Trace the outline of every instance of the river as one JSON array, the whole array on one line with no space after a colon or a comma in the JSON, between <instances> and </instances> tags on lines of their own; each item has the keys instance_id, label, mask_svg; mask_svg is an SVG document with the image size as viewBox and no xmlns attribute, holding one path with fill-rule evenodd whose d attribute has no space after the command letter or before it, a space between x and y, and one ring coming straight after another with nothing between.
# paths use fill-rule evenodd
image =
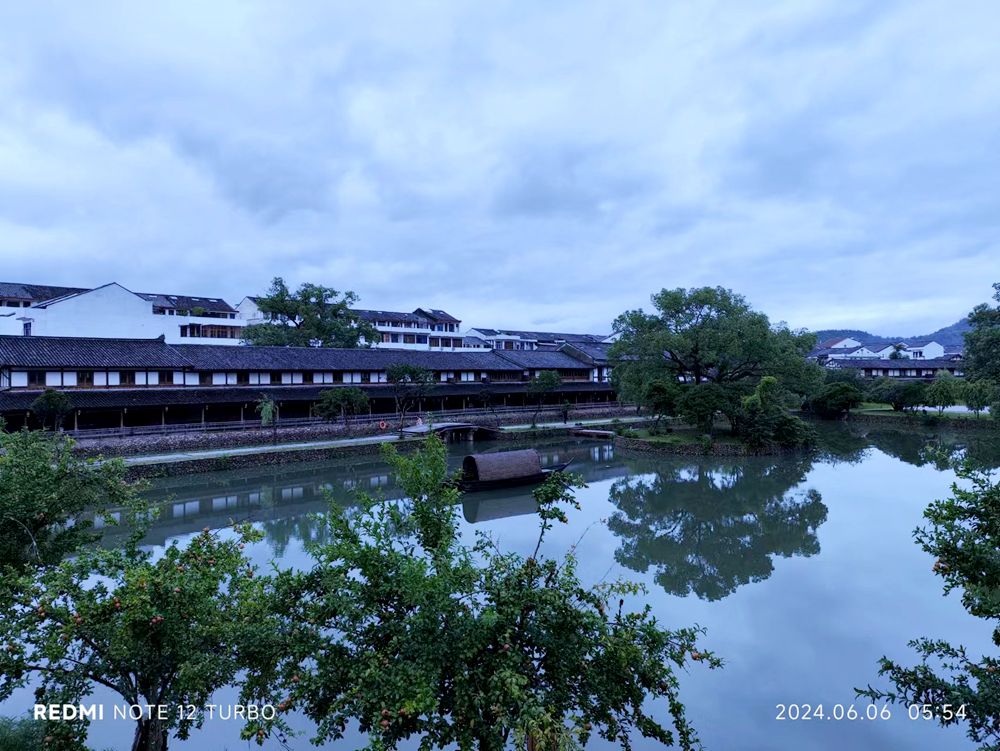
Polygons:
<instances>
[{"instance_id":1,"label":"river","mask_svg":"<svg viewBox=\"0 0 1000 751\"><path fill-rule=\"evenodd\" d=\"M911 665L916 660L906 641L924 635L964 644L974 654L991 653L990 625L965 614L956 595L944 597L930 560L910 536L929 501L947 496L954 476L945 463L928 455L929 444L966 452L990 466L1000 465L1000 448L981 438L832 426L822 430L823 450L814 456L793 455L731 459L708 457L623 458L604 441L562 440L539 445L545 464L569 461L589 486L577 493L582 509L570 512L570 524L555 526L546 547L555 556L577 543L582 581L622 577L647 584L648 595L628 604L636 607L648 602L659 621L672 628L697 624L708 629L703 644L725 660L724 669L711 671L697 664L681 676L683 701L706 749L745 751L972 749L961 726L943 729L928 721L909 719L906 707L890 706L891 719L866 719L865 702L855 699L855 687L886 685L876 674L882 654ZM309 514L324 510L328 491L339 504L352 506L357 488L398 498L399 492L381 460L361 459L209 474L158 481L149 492L165 509L146 542L157 548L190 538L204 527L249 517L264 527L266 539L249 551L256 563L300 567L310 564L303 543L316 537L317 526ZM462 509L462 535L486 531L504 548L528 554L537 538L537 519L529 488L466 495ZM214 721L173 749L241 748L238 723ZM133 728L125 721L93 723L89 743L95 749L129 749ZM779 705L823 704L827 720L778 720ZM30 692L24 690L0 707L0 714L16 714L31 706ZM859 709L859 719L833 719L838 707ZM453 444L450 458L457 467L470 444ZM323 748L357 748L365 743L351 738ZM475 451L505 450L511 446L477 442ZM307 736L291 740L292 749L312 749ZM234 692L224 690L215 697L220 705L234 700ZM655 716L669 720L666 706L652 706ZM591 748L609 748L595 737ZM638 738L636 748L655 747ZM96 692L94 699L118 703Z\"/></svg>"}]
</instances>

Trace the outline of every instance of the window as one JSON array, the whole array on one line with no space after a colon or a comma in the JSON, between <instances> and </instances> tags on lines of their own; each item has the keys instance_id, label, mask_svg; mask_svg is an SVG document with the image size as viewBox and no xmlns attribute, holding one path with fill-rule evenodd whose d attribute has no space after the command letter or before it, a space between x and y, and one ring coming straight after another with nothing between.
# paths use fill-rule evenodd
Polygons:
<instances>
[{"instance_id":1,"label":"window","mask_svg":"<svg viewBox=\"0 0 1000 751\"><path fill-rule=\"evenodd\" d=\"M415 339L417 339L417 343L422 344L427 344L429 338L425 335L420 335Z\"/></svg>"},{"instance_id":2,"label":"window","mask_svg":"<svg viewBox=\"0 0 1000 751\"><path fill-rule=\"evenodd\" d=\"M403 338L403 343L411 344L415 344L415 339L414 335L410 334L406 334Z\"/></svg>"},{"instance_id":3,"label":"window","mask_svg":"<svg viewBox=\"0 0 1000 751\"><path fill-rule=\"evenodd\" d=\"M119 384L123 386L136 384L136 373L133 371L120 371L120 377Z\"/></svg>"},{"instance_id":4,"label":"window","mask_svg":"<svg viewBox=\"0 0 1000 751\"><path fill-rule=\"evenodd\" d=\"M440 347L441 345L441 339L439 338L431 338L430 341L430 347Z\"/></svg>"},{"instance_id":5,"label":"window","mask_svg":"<svg viewBox=\"0 0 1000 751\"><path fill-rule=\"evenodd\" d=\"M198 374L198 382L200 386L208 386L212 385L213 379L213 374L210 372L202 372Z\"/></svg>"},{"instance_id":6,"label":"window","mask_svg":"<svg viewBox=\"0 0 1000 751\"><path fill-rule=\"evenodd\" d=\"M23 336L31 336L32 332L31 322L29 320L28 322L24 322L23 327Z\"/></svg>"},{"instance_id":7,"label":"window","mask_svg":"<svg viewBox=\"0 0 1000 751\"><path fill-rule=\"evenodd\" d=\"M250 375L249 371L238 371L236 375L237 377L236 379L237 385L250 385Z\"/></svg>"},{"instance_id":8,"label":"window","mask_svg":"<svg viewBox=\"0 0 1000 751\"><path fill-rule=\"evenodd\" d=\"M165 385L172 384L174 380L173 371L158 371L158 383L161 385Z\"/></svg>"},{"instance_id":9,"label":"window","mask_svg":"<svg viewBox=\"0 0 1000 751\"><path fill-rule=\"evenodd\" d=\"M362 383L371 383L371 372L361 372L360 375Z\"/></svg>"},{"instance_id":10,"label":"window","mask_svg":"<svg viewBox=\"0 0 1000 751\"><path fill-rule=\"evenodd\" d=\"M383 333L382 336L382 342L385 343L390 343L392 335L387 333Z\"/></svg>"},{"instance_id":11,"label":"window","mask_svg":"<svg viewBox=\"0 0 1000 751\"><path fill-rule=\"evenodd\" d=\"M77 371L77 385L80 387L94 387L94 371Z\"/></svg>"},{"instance_id":12,"label":"window","mask_svg":"<svg viewBox=\"0 0 1000 751\"><path fill-rule=\"evenodd\" d=\"M391 334L391 342L394 343L399 343L400 341L400 335L398 334Z\"/></svg>"},{"instance_id":13,"label":"window","mask_svg":"<svg viewBox=\"0 0 1000 751\"><path fill-rule=\"evenodd\" d=\"M30 387L41 387L46 385L46 376L45 372L39 371L29 371L27 374L27 385Z\"/></svg>"}]
</instances>

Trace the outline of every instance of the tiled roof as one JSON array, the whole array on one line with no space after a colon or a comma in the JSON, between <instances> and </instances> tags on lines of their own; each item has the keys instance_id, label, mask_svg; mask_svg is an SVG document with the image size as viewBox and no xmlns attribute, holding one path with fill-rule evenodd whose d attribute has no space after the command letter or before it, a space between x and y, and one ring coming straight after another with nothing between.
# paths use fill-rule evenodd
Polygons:
<instances>
[{"instance_id":1,"label":"tiled roof","mask_svg":"<svg viewBox=\"0 0 1000 751\"><path fill-rule=\"evenodd\" d=\"M560 351L572 353L574 350L581 353L587 359L595 363L606 363L608 359L608 352L612 345L609 343L573 342L569 342L561 346Z\"/></svg>"},{"instance_id":2,"label":"tiled roof","mask_svg":"<svg viewBox=\"0 0 1000 751\"><path fill-rule=\"evenodd\" d=\"M370 371L383 370L392 364L405 363L439 371L482 370L518 370L516 366L491 352L442 352L380 348L337 349L331 348L242 346L184 344L172 345L174 349L188 359L197 370L267 370Z\"/></svg>"},{"instance_id":3,"label":"tiled roof","mask_svg":"<svg viewBox=\"0 0 1000 751\"><path fill-rule=\"evenodd\" d=\"M586 367L585 363L563 352L555 350L493 350L500 356L525 369L580 369Z\"/></svg>"},{"instance_id":4,"label":"tiled roof","mask_svg":"<svg viewBox=\"0 0 1000 751\"><path fill-rule=\"evenodd\" d=\"M122 339L14 336L0 336L0 365L13 365L30 368L83 368L90 369L113 368L142 369L184 369L190 367L190 363L161 339Z\"/></svg>"},{"instance_id":5,"label":"tiled roof","mask_svg":"<svg viewBox=\"0 0 1000 751\"><path fill-rule=\"evenodd\" d=\"M235 309L224 300L220 298L198 297L150 293L135 293L140 297L159 307L185 311L189 311L195 308L201 308L210 312L217 312L236 313Z\"/></svg>"},{"instance_id":6,"label":"tiled roof","mask_svg":"<svg viewBox=\"0 0 1000 751\"><path fill-rule=\"evenodd\" d=\"M541 342L585 342L600 343L606 337L601 335L546 332L513 330L501 330L476 328L482 333L488 336L503 335Z\"/></svg>"},{"instance_id":7,"label":"tiled roof","mask_svg":"<svg viewBox=\"0 0 1000 751\"><path fill-rule=\"evenodd\" d=\"M442 310L428 309L418 309L411 313L375 310L364 310L356 309L352 311L356 313L364 320L369 322L380 321L422 323L426 322L439 323L450 322L459 323L460 321Z\"/></svg>"},{"instance_id":8,"label":"tiled roof","mask_svg":"<svg viewBox=\"0 0 1000 751\"><path fill-rule=\"evenodd\" d=\"M82 288L77 288L4 282L0 282L0 298L13 298L35 302L40 302L69 294L89 291Z\"/></svg>"}]
</instances>

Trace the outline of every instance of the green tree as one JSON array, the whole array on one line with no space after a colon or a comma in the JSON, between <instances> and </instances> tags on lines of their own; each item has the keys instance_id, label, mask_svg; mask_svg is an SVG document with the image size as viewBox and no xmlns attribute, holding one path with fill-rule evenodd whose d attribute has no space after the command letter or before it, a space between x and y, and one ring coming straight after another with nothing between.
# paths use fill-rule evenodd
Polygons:
<instances>
[{"instance_id":1,"label":"green tree","mask_svg":"<svg viewBox=\"0 0 1000 751\"><path fill-rule=\"evenodd\" d=\"M159 558L140 545L154 513L148 505L136 499L125 515L131 528L127 543L116 549L94 547L32 576L4 577L0 581L0 602L5 616L0 621L0 644L9 645L0 652L0 702L34 675L40 682L35 694L39 703L77 704L100 684L131 704L166 706L167 720L155 713L137 721L133 750L164 751L170 729L182 740L205 719L204 711L214 691L234 681L239 670L240 645L244 637L244 608L248 598L261 596L253 577L254 570L240 550L244 543L261 537L247 526L235 528L236 535L217 535L207 529L183 547L172 543ZM48 749L83 751L89 720L47 722Z\"/></svg>"},{"instance_id":2,"label":"green tree","mask_svg":"<svg viewBox=\"0 0 1000 751\"><path fill-rule=\"evenodd\" d=\"M121 459L106 461L100 464L79 459L72 453L74 442L63 436L25 430L9 434L0 432L0 530L0 580L12 571L21 572L31 567L52 565L96 538L92 522L80 515L87 508L97 511L126 505L141 486L126 481L126 467Z\"/></svg>"},{"instance_id":3,"label":"green tree","mask_svg":"<svg viewBox=\"0 0 1000 751\"><path fill-rule=\"evenodd\" d=\"M919 381L911 381L903 384L901 395L904 410L907 409L913 410L927 404L927 384Z\"/></svg>"},{"instance_id":4,"label":"green tree","mask_svg":"<svg viewBox=\"0 0 1000 751\"><path fill-rule=\"evenodd\" d=\"M898 344L893 345L893 350L890 354L888 359L895 360L906 359L906 355L903 354L903 350L905 349L905 345L897 343Z\"/></svg>"},{"instance_id":5,"label":"green tree","mask_svg":"<svg viewBox=\"0 0 1000 751\"><path fill-rule=\"evenodd\" d=\"M528 558L502 551L485 535L473 549L461 542L456 514L460 495L448 477L447 450L435 436L415 455L405 458L386 446L386 455L408 500L381 503L365 497L362 512L348 518L334 505L322 521L330 527L325 542L312 549L315 562L310 571L280 574L259 621L275 620L288 637L261 645L245 685L244 702L282 696L280 707L295 707L317 724L316 744L339 740L350 722L372 737L370 748L391 749L417 735L425 749L453 747L494 751L523 746L528 738L545 748L580 749L594 733L629 749L634 734L690 749L698 744L679 698L675 669L695 660L717 667L719 660L696 649L697 630L665 631L646 609L629 613L623 599L642 588L626 582L585 586L577 577L575 550L558 559L543 554L548 530L566 517L562 507L571 503L579 480L556 472L535 493L542 524L534 551ZM673 718L673 732L646 713L650 698L665 696Z\"/></svg>"},{"instance_id":6,"label":"green tree","mask_svg":"<svg viewBox=\"0 0 1000 751\"><path fill-rule=\"evenodd\" d=\"M278 423L278 406L270 395L262 395L256 402L255 410L261 417L261 427L271 427L276 434Z\"/></svg>"},{"instance_id":7,"label":"green tree","mask_svg":"<svg viewBox=\"0 0 1000 751\"><path fill-rule=\"evenodd\" d=\"M975 307L967 319L972 329L964 333L965 345L965 353L964 368L968 377L979 380L984 379L1000 384L1000 305L991 308L987 303ZM1000 303L1000 283L995 283L993 299Z\"/></svg>"},{"instance_id":8,"label":"green tree","mask_svg":"<svg viewBox=\"0 0 1000 751\"><path fill-rule=\"evenodd\" d=\"M838 382L828 384L815 396L809 400L809 410L823 418L830 419L837 418L846 414L852 409L860 405L864 397L864 392L859 387L847 382Z\"/></svg>"},{"instance_id":9,"label":"green tree","mask_svg":"<svg viewBox=\"0 0 1000 751\"><path fill-rule=\"evenodd\" d=\"M994 383L984 380L977 380L966 383L962 391L962 396L967 408L974 412L977 418L982 411L988 407L993 400L996 393L996 387Z\"/></svg>"},{"instance_id":10,"label":"green tree","mask_svg":"<svg viewBox=\"0 0 1000 751\"><path fill-rule=\"evenodd\" d=\"M930 406L937 408L940 415L945 408L953 405L959 400L961 388L960 382L953 374L946 370L940 370L935 373L935 380L927 387L926 396L926 403Z\"/></svg>"},{"instance_id":11,"label":"green tree","mask_svg":"<svg viewBox=\"0 0 1000 751\"><path fill-rule=\"evenodd\" d=\"M700 429L704 434L712 435L716 416L720 413L729 411L730 400L722 386L716 383L701 383L687 386L677 400L676 406L678 414L684 422Z\"/></svg>"},{"instance_id":12,"label":"green tree","mask_svg":"<svg viewBox=\"0 0 1000 751\"><path fill-rule=\"evenodd\" d=\"M381 340L381 333L351 308L359 300L354 292L342 292L316 284L304 283L295 292L291 292L282 278L276 277L266 295L257 299L257 306L267 320L263 323L249 325L243 328L243 342L252 345L355 348L363 346L372 346Z\"/></svg>"},{"instance_id":13,"label":"green tree","mask_svg":"<svg viewBox=\"0 0 1000 751\"><path fill-rule=\"evenodd\" d=\"M386 379L392 393L398 418L398 428L402 431L406 414L413 409L418 407L421 399L430 393L433 383L433 372L423 367L405 363L398 363L389 366L386 371Z\"/></svg>"},{"instance_id":14,"label":"green tree","mask_svg":"<svg viewBox=\"0 0 1000 751\"><path fill-rule=\"evenodd\" d=\"M677 414L678 404L682 391L678 383L664 378L657 378L648 382L643 393L642 402L643 406L656 417L654 429L658 429L662 418Z\"/></svg>"},{"instance_id":15,"label":"green tree","mask_svg":"<svg viewBox=\"0 0 1000 751\"><path fill-rule=\"evenodd\" d=\"M72 400L67 394L53 389L48 389L31 404L30 410L38 416L44 429L51 423L52 429L58 431L62 426L67 416L73 413L74 406Z\"/></svg>"},{"instance_id":16,"label":"green tree","mask_svg":"<svg viewBox=\"0 0 1000 751\"><path fill-rule=\"evenodd\" d=\"M529 380L525 390L528 395L537 398L536 408L532 417L532 427L537 425L538 416L544 404L547 395L555 392L561 388L562 384L562 379L556 371L546 370L537 373L534 377Z\"/></svg>"},{"instance_id":17,"label":"green tree","mask_svg":"<svg viewBox=\"0 0 1000 751\"><path fill-rule=\"evenodd\" d=\"M349 426L347 417L368 413L370 402L368 395L361 389L356 387L340 387L321 391L316 406L316 411L319 416L330 421L342 419L346 430Z\"/></svg>"},{"instance_id":18,"label":"green tree","mask_svg":"<svg viewBox=\"0 0 1000 751\"><path fill-rule=\"evenodd\" d=\"M993 628L993 642L1000 645L1000 557L1000 485L994 483L989 473L966 461L955 465L956 474L966 487L953 483L950 498L933 502L923 514L929 526L915 530L914 537L926 553L936 558L932 570L944 580L944 592L959 591L963 606L971 615L988 621ZM869 685L857 693L873 700L905 704L927 705L934 719L943 726L965 724L969 737L984 749L997 749L1000 739L1000 659L991 654L975 660L964 649L945 640L922 637L908 642L921 658L919 666L908 668L884 656L880 661L879 675L888 677L893 690L876 689Z\"/></svg>"},{"instance_id":19,"label":"green tree","mask_svg":"<svg viewBox=\"0 0 1000 751\"><path fill-rule=\"evenodd\" d=\"M868 389L867 394L867 399L872 402L890 404L894 411L901 411L905 408L906 403L903 397L904 389L904 384L896 378L886 377L880 377L873 382Z\"/></svg>"},{"instance_id":20,"label":"green tree","mask_svg":"<svg viewBox=\"0 0 1000 751\"><path fill-rule=\"evenodd\" d=\"M44 738L44 726L41 722L33 720L29 715L20 718L0 717L0 751L30 751L43 748Z\"/></svg>"},{"instance_id":21,"label":"green tree","mask_svg":"<svg viewBox=\"0 0 1000 751\"><path fill-rule=\"evenodd\" d=\"M652 366L659 373L672 375L674 381L724 384L759 378L764 375L779 375L774 371L801 372L810 364L803 359L815 344L815 335L790 331L782 324L772 327L766 315L753 310L743 297L726 288L707 288L664 290L650 297L657 312L649 315L640 310L627 312L615 319L614 330L621 335L611 350L612 358L616 360L615 371Z\"/></svg>"},{"instance_id":22,"label":"green tree","mask_svg":"<svg viewBox=\"0 0 1000 751\"><path fill-rule=\"evenodd\" d=\"M761 448L774 444L789 448L809 446L815 443L817 439L815 431L802 420L790 414L781 397L781 390L776 377L766 376L760 380L752 394L743 398L736 430L743 442L754 448Z\"/></svg>"}]
</instances>

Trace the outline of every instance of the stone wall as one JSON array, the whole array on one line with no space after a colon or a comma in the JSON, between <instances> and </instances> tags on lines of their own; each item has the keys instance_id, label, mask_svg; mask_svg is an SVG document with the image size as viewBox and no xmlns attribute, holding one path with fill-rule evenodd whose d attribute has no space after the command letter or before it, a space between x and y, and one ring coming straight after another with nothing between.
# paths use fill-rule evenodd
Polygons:
<instances>
[{"instance_id":1,"label":"stone wall","mask_svg":"<svg viewBox=\"0 0 1000 751\"><path fill-rule=\"evenodd\" d=\"M202 432L144 435L78 440L75 452L83 456L123 456L183 452L194 450L284 444L368 436L395 431L395 425L390 424L385 431L381 430L377 420L369 422L353 424L348 434L342 423L332 423L272 429L255 428L220 432ZM530 423L533 412L465 416L458 414L438 418L436 422L459 421L486 427ZM605 408L594 408L583 410L570 410L568 428L577 420L631 416L635 414L634 408L610 405ZM539 422L561 422L563 413L557 408L543 410L538 417ZM407 419L406 426L415 424L415 419Z\"/></svg>"},{"instance_id":2,"label":"stone wall","mask_svg":"<svg viewBox=\"0 0 1000 751\"><path fill-rule=\"evenodd\" d=\"M377 456L385 442L364 443L324 447L313 449L278 449L271 451L188 459L159 463L128 465L126 476L129 480L161 478L209 472L228 471L300 462L316 462L355 456ZM422 444L424 439L420 438L390 443L401 452L413 451Z\"/></svg>"}]
</instances>

